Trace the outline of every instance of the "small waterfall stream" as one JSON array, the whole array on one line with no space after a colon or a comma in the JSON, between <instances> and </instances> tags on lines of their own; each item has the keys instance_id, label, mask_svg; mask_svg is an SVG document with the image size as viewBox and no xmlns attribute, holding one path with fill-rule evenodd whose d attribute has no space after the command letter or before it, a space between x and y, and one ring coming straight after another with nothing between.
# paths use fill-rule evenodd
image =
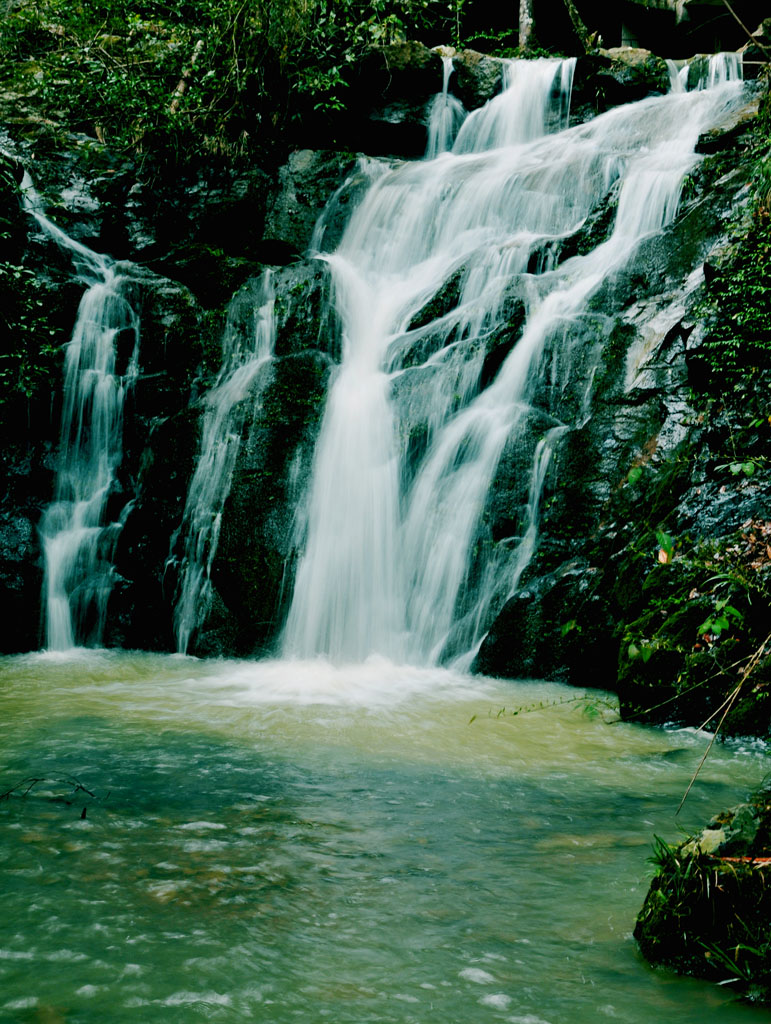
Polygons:
<instances>
[{"instance_id":1,"label":"small waterfall stream","mask_svg":"<svg viewBox=\"0 0 771 1024\"><path fill-rule=\"evenodd\" d=\"M274 294L270 270L266 272L254 290L239 293L231 303L222 342L223 361L216 383L206 398L199 457L187 496L182 527L183 551L174 614L174 627L178 652L186 653L192 636L210 610L212 591L210 577L212 564L217 550L223 508L229 492L243 429L249 412L254 416L263 390L269 379L274 347ZM175 562L174 549L179 538L174 537L169 562ZM252 402L248 409L247 398L251 393Z\"/></svg>"},{"instance_id":2,"label":"small waterfall stream","mask_svg":"<svg viewBox=\"0 0 771 1024\"><path fill-rule=\"evenodd\" d=\"M451 150L458 131L466 116L466 112L462 104L449 90L450 79L454 69L452 58L449 54L443 54L443 80L442 91L435 96L430 105L426 157L432 159L440 154Z\"/></svg>"},{"instance_id":3,"label":"small waterfall stream","mask_svg":"<svg viewBox=\"0 0 771 1024\"><path fill-rule=\"evenodd\" d=\"M44 513L39 527L45 562L44 593L47 649L62 651L81 644L101 645L109 598L114 582L113 559L116 542L132 503L116 492L116 473L122 457L122 424L124 399L138 372L139 320L127 294L131 279L118 264L72 239L46 217L28 175L22 185L26 209L44 232L72 258L78 280L86 287L65 357L63 406L54 499ZM123 373L118 370L118 339L128 355Z\"/></svg>"},{"instance_id":4,"label":"small waterfall stream","mask_svg":"<svg viewBox=\"0 0 771 1024\"><path fill-rule=\"evenodd\" d=\"M504 92L465 119L452 150L428 161L393 165L377 176L351 217L337 251L324 256L331 268L334 302L342 337L343 360L332 386L319 435L307 510L307 533L284 635L285 654L353 662L374 653L409 662L469 664L494 614L513 591L536 546L539 503L551 451L561 435L582 423L601 349L588 350L579 326L589 318L588 302L606 280L629 262L642 238L663 230L676 215L683 179L698 159L694 151L699 135L740 99L737 62L718 56L695 92L679 91L616 108L586 124L567 128L573 61L544 60L507 63ZM491 544L483 526L487 500L505 446L524 448L523 506L519 529ZM613 229L588 252L559 261L560 248L613 193L618 197ZM518 303L525 313L520 337L490 380L483 380L485 361ZM420 314L448 290L454 290L454 300ZM568 386L579 393L579 401L562 402Z\"/></svg>"}]
</instances>

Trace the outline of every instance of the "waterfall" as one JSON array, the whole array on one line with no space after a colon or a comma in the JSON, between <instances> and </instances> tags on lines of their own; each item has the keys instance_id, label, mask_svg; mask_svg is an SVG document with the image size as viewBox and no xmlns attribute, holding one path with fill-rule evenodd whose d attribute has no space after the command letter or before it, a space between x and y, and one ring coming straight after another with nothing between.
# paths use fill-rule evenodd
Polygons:
<instances>
[{"instance_id":1,"label":"waterfall","mask_svg":"<svg viewBox=\"0 0 771 1024\"><path fill-rule=\"evenodd\" d=\"M697 91L715 88L726 83L739 81L743 78L742 54L732 52L724 52L705 56L699 56L690 61L678 62L668 59L666 61L670 82L670 91L675 92L693 90Z\"/></svg>"},{"instance_id":2,"label":"waterfall","mask_svg":"<svg viewBox=\"0 0 771 1024\"><path fill-rule=\"evenodd\" d=\"M451 150L458 131L466 115L463 105L449 90L450 78L454 70L452 58L449 54L442 54L443 70L443 80L442 91L433 98L429 106L428 139L425 158L432 159L440 154Z\"/></svg>"},{"instance_id":3,"label":"waterfall","mask_svg":"<svg viewBox=\"0 0 771 1024\"><path fill-rule=\"evenodd\" d=\"M199 456L188 492L181 531L183 551L174 612L174 627L178 652L186 653L192 636L206 618L211 606L211 568L217 549L223 509L231 487L233 471L248 413L256 414L261 396L270 376L275 336L273 283L270 270L256 284L239 292L230 305L222 343L223 359L216 383L206 397ZM166 565L177 562L174 552L180 535L172 539L172 553Z\"/></svg>"},{"instance_id":4,"label":"waterfall","mask_svg":"<svg viewBox=\"0 0 771 1024\"><path fill-rule=\"evenodd\" d=\"M503 65L503 88L499 94L482 107L472 112L461 127L454 148L455 153L470 153L494 150L530 141L567 127L575 59L565 60L506 61Z\"/></svg>"},{"instance_id":5,"label":"waterfall","mask_svg":"<svg viewBox=\"0 0 771 1024\"><path fill-rule=\"evenodd\" d=\"M712 89L724 84L741 80L742 76L742 54L738 53L721 53L710 55L708 59L706 73L700 81L698 88L703 89Z\"/></svg>"},{"instance_id":6,"label":"waterfall","mask_svg":"<svg viewBox=\"0 0 771 1024\"><path fill-rule=\"evenodd\" d=\"M676 215L683 178L699 159L694 152L699 134L740 101L740 86L719 83L719 70L704 89L651 98L611 110L587 124L567 127L572 61L509 62L503 92L463 122L452 151L440 159L384 167L354 211L336 252L326 254L333 282L332 298L342 337L342 361L330 390L320 430L306 508L307 527L283 639L285 654L354 661L375 653L416 663L469 662L496 612L511 594L536 547L539 506L550 456L561 436L585 422L601 346L588 344L582 327L592 323L589 301L603 283L629 262L642 238L663 230ZM485 523L491 488L505 448L520 469L522 502L508 536L491 538ZM610 233L584 254L559 253L611 196L618 197Z\"/></svg>"},{"instance_id":7,"label":"waterfall","mask_svg":"<svg viewBox=\"0 0 771 1024\"><path fill-rule=\"evenodd\" d=\"M686 90L689 70L689 66L687 62L679 66L677 62L671 59L666 59L666 63L669 79L670 92L682 92Z\"/></svg>"},{"instance_id":8,"label":"waterfall","mask_svg":"<svg viewBox=\"0 0 771 1024\"><path fill-rule=\"evenodd\" d=\"M46 621L46 646L52 650L66 650L83 643L101 645L108 601L114 582L113 559L115 545L132 503L118 493L116 475L122 454L122 424L124 399L138 372L139 321L127 295L131 279L114 262L72 239L45 216L28 175L22 185L26 209L44 231L72 258L79 281L86 287L65 357L63 406L53 502L46 508L39 527L44 557L44 597ZM119 343L127 358L123 374L117 368Z\"/></svg>"}]
</instances>

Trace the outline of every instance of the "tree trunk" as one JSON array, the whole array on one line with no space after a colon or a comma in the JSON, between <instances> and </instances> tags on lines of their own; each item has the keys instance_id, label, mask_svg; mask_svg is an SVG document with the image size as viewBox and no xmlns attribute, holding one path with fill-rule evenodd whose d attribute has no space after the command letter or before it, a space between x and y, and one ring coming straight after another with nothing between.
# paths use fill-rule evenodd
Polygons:
<instances>
[{"instance_id":1,"label":"tree trunk","mask_svg":"<svg viewBox=\"0 0 771 1024\"><path fill-rule=\"evenodd\" d=\"M575 31L584 49L587 53L594 49L597 36L596 34L590 34L578 11L574 0L564 0L567 9L569 14Z\"/></svg>"},{"instance_id":2,"label":"tree trunk","mask_svg":"<svg viewBox=\"0 0 771 1024\"><path fill-rule=\"evenodd\" d=\"M534 0L519 0L519 34L518 43L520 50L524 52L530 49L534 42L534 36L535 22L533 8L534 4Z\"/></svg>"}]
</instances>

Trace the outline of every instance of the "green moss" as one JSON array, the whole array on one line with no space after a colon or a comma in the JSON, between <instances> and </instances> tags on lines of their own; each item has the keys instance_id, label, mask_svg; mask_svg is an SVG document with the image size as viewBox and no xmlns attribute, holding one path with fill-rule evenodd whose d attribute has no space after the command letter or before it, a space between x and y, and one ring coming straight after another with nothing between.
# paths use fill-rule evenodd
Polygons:
<instances>
[{"instance_id":1,"label":"green moss","mask_svg":"<svg viewBox=\"0 0 771 1024\"><path fill-rule=\"evenodd\" d=\"M771 100L766 93L755 125L749 163L752 198L748 209L739 211L733 223L733 242L716 266L708 266L704 296L695 315L706 323L708 330L703 344L693 356L690 369L694 386L708 394L717 394L741 408L762 415L769 415L768 385L771 378L771 202ZM714 167L705 162L713 177L724 169L729 155L718 154L710 159Z\"/></svg>"}]
</instances>

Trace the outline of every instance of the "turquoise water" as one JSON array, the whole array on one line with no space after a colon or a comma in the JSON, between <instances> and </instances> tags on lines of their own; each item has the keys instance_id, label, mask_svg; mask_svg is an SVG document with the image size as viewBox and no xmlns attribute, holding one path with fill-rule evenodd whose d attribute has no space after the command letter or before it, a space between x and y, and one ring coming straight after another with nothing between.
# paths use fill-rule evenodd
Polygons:
<instances>
[{"instance_id":1,"label":"turquoise water","mask_svg":"<svg viewBox=\"0 0 771 1024\"><path fill-rule=\"evenodd\" d=\"M716 748L678 820L674 811L708 740L694 731L655 731L613 722L603 694L567 704L577 693L551 684L519 684L404 668L377 661L340 671L319 663L204 662L180 657L95 652L70 656L30 656L0 660L0 792L31 776L47 780L0 803L2 882L0 929L0 1020L51 1022L347 1022L573 1024L592 1020L748 1023L767 1019L767 1012L731 1003L729 990L651 970L640 958L630 934L652 870L647 862L654 832L674 840L680 827L695 827L760 783L771 763L763 748L737 744ZM93 797L56 778L77 778Z\"/></svg>"}]
</instances>

